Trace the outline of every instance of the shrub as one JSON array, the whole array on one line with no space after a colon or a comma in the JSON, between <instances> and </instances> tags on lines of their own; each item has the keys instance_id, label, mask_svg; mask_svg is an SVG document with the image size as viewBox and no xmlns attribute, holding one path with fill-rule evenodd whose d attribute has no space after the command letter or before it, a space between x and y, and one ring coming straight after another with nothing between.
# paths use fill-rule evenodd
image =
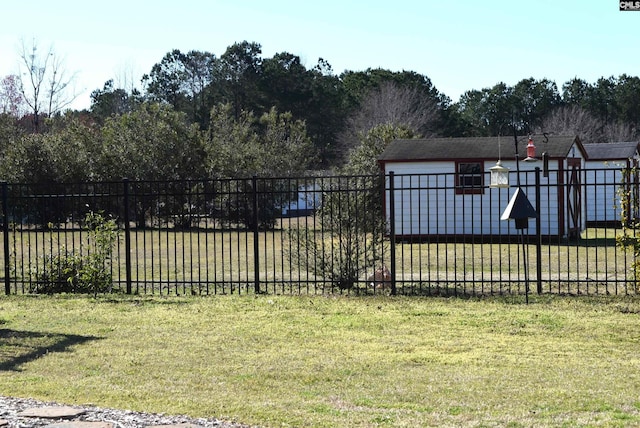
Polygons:
<instances>
[{"instance_id":1,"label":"shrub","mask_svg":"<svg viewBox=\"0 0 640 428\"><path fill-rule=\"evenodd\" d=\"M379 176L363 176L361 177L344 177L323 189L322 205L318 212L320 231L307 228L291 228L288 233L287 258L295 265L331 282L336 287L342 290L351 289L359 283L366 272L374 270L378 262L383 259L388 250L388 244L385 240L386 222L378 202Z\"/></svg>"},{"instance_id":2,"label":"shrub","mask_svg":"<svg viewBox=\"0 0 640 428\"><path fill-rule=\"evenodd\" d=\"M70 251L63 249L60 254L46 256L41 269L37 269L35 274L36 280L29 289L31 293L47 294L60 293L90 293L96 295L100 292L109 292L112 286L111 263L113 247L118 238L119 234L115 220L105 218L102 214L91 212L85 216L83 229L87 231L83 254L83 249Z\"/></svg>"},{"instance_id":3,"label":"shrub","mask_svg":"<svg viewBox=\"0 0 640 428\"><path fill-rule=\"evenodd\" d=\"M634 288L636 292L640 292L640 236L637 231L640 227L639 214L639 197L637 189L638 184L638 170L635 168L622 171L621 185L619 186L617 191L619 198L622 233L616 236L616 245L624 250L632 253L634 257L631 264L631 268L635 281Z\"/></svg>"}]
</instances>

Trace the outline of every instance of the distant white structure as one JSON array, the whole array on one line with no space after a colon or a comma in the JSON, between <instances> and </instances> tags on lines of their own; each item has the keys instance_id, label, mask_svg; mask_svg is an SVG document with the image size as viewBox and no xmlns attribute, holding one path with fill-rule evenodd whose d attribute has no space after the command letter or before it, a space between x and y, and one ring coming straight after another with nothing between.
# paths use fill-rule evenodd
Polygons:
<instances>
[{"instance_id":1,"label":"distant white structure","mask_svg":"<svg viewBox=\"0 0 640 428\"><path fill-rule=\"evenodd\" d=\"M587 155L587 159L585 163L585 200L587 223L593 225L603 225L620 222L621 218L620 190L625 190L621 187L623 182L623 174L628 173L624 179L628 190L635 192L635 196L638 197L638 173L631 170L638 167L640 160L640 154L638 150L638 142L617 142L610 143L584 144ZM635 212L630 218L638 218L637 206Z\"/></svg>"},{"instance_id":2,"label":"distant white structure","mask_svg":"<svg viewBox=\"0 0 640 428\"><path fill-rule=\"evenodd\" d=\"M298 189L297 196L297 200L289 201L282 207L282 217L297 217L310 215L321 206L321 193L322 193L318 184L315 183L308 186L303 186Z\"/></svg>"},{"instance_id":3,"label":"distant white structure","mask_svg":"<svg viewBox=\"0 0 640 428\"><path fill-rule=\"evenodd\" d=\"M541 185L544 189L539 208L534 206L540 217L540 234L549 237L575 236L586 228L581 179L586 155L582 144L577 136L538 136L518 137L519 166L515 162L515 147L513 137L481 137L410 139L392 141L378 159L385 176L394 171L394 202L395 214L393 219L389 211L390 191L385 192L386 215L389 223L394 222L396 236L410 238L512 235L517 233L513 221L501 221L501 215L515 189L518 169L530 180L522 186L526 186L530 203L535 204L532 178L535 167L543 169L542 154L546 153L550 170L557 171L548 177L541 177ZM490 170L499 158L503 167L509 168L511 189L490 189L488 179ZM535 158L526 159L529 142L535 142ZM535 221L529 221L528 233L536 234Z\"/></svg>"}]
</instances>

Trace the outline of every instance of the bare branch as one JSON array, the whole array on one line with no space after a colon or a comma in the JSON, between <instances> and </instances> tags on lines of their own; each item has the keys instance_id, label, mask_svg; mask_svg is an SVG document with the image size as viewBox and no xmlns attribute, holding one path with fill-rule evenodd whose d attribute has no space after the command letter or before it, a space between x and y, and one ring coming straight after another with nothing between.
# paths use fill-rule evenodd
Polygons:
<instances>
[{"instance_id":1,"label":"bare branch","mask_svg":"<svg viewBox=\"0 0 640 428\"><path fill-rule=\"evenodd\" d=\"M47 91L48 105L48 114L51 115L57 114L73 103L78 96L74 88L71 87L78 73L74 73L69 76L63 66L63 60L51 52L51 71L48 77L48 87Z\"/></svg>"},{"instance_id":2,"label":"bare branch","mask_svg":"<svg viewBox=\"0 0 640 428\"><path fill-rule=\"evenodd\" d=\"M400 86L392 82L384 82L376 89L371 91L362 102L360 110L350 121L355 131L366 132L378 125L404 126L428 138L429 130L436 119L438 107L436 101L422 94L419 89L414 87Z\"/></svg>"},{"instance_id":3,"label":"bare branch","mask_svg":"<svg viewBox=\"0 0 640 428\"><path fill-rule=\"evenodd\" d=\"M48 116L58 113L68 106L79 96L75 91L71 91L71 85L75 79L75 74L68 76L63 66L63 60L56 56L52 45L44 54L39 54L37 42L35 38L29 47L23 40L19 49L19 90L25 102L33 115L34 132L39 132L41 115Z\"/></svg>"},{"instance_id":4,"label":"bare branch","mask_svg":"<svg viewBox=\"0 0 640 428\"><path fill-rule=\"evenodd\" d=\"M359 143L358 135L364 135L377 126L382 125L390 125L396 127L402 127L412 130L414 134L426 137L431 137L435 135L435 124L438 119L438 112L439 108L436 100L426 94L416 87L398 85L394 82L387 81L382 83L376 88L371 90L364 98L358 111L348 119L347 129L340 137L340 146L344 156L355 146Z\"/></svg>"},{"instance_id":5,"label":"bare branch","mask_svg":"<svg viewBox=\"0 0 640 428\"><path fill-rule=\"evenodd\" d=\"M597 143L616 142L635 141L638 137L637 129L633 126L626 123L619 122L607 124L598 119L586 110L580 107L574 105L555 108L543 121L541 127L540 132L547 132L559 135L569 135L573 136L577 135L583 143Z\"/></svg>"},{"instance_id":6,"label":"bare branch","mask_svg":"<svg viewBox=\"0 0 640 428\"><path fill-rule=\"evenodd\" d=\"M540 131L545 132L552 133L556 135L578 135L580 139L583 143L590 143L601 142L602 135L603 123L586 110L573 104L572 106L564 106L556 108L543 119Z\"/></svg>"}]
</instances>

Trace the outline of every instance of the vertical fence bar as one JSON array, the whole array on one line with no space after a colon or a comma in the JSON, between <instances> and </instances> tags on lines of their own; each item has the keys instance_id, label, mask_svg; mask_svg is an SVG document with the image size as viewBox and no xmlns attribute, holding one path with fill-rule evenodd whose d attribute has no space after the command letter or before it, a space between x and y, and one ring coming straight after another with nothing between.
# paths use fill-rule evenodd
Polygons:
<instances>
[{"instance_id":1,"label":"vertical fence bar","mask_svg":"<svg viewBox=\"0 0 640 428\"><path fill-rule=\"evenodd\" d=\"M129 208L129 181L125 178L123 181L124 216L125 242L125 265L126 273L125 271L126 285L126 294L132 294L132 274L131 251L131 238Z\"/></svg>"},{"instance_id":2,"label":"vertical fence bar","mask_svg":"<svg viewBox=\"0 0 640 428\"><path fill-rule=\"evenodd\" d=\"M4 262L5 288L5 294L10 295L10 264L9 241L9 230L8 207L8 186L7 182L2 182L2 205L3 227L3 240Z\"/></svg>"},{"instance_id":3,"label":"vertical fence bar","mask_svg":"<svg viewBox=\"0 0 640 428\"><path fill-rule=\"evenodd\" d=\"M542 294L542 249L541 242L542 238L541 229L541 191L540 168L536 166L535 171L535 196L537 216L535 220L536 226L536 280L537 294Z\"/></svg>"},{"instance_id":4,"label":"vertical fence bar","mask_svg":"<svg viewBox=\"0 0 640 428\"><path fill-rule=\"evenodd\" d=\"M252 179L253 207L253 233L254 271L254 290L257 295L260 291L259 258L259 226L258 201L257 176L253 175Z\"/></svg>"},{"instance_id":5,"label":"vertical fence bar","mask_svg":"<svg viewBox=\"0 0 640 428\"><path fill-rule=\"evenodd\" d=\"M390 241L391 275L391 294L396 296L396 247L395 212L394 182L394 171L389 171L389 205L390 209L389 213L390 221Z\"/></svg>"}]
</instances>

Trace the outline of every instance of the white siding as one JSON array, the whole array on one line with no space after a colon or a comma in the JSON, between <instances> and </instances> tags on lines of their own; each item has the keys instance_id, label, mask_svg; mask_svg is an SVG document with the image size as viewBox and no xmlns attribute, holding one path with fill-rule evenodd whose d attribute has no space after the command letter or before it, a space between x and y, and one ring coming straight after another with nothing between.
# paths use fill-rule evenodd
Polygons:
<instances>
[{"instance_id":1,"label":"white siding","mask_svg":"<svg viewBox=\"0 0 640 428\"><path fill-rule=\"evenodd\" d=\"M489 189L489 170L496 162L485 161L485 186L483 194L455 194L455 161L431 162L386 162L385 173L394 172L395 231L397 235L498 235L517 234L514 221L504 221L500 218L516 188L517 178L515 161L503 161L502 165L510 169L510 188L496 189ZM558 199L557 174L553 174L548 178L541 176L542 193L540 207L536 207L533 170L537 167L542 168L542 162L529 163L520 162L521 178L521 185L533 207L537 210L541 218L541 234L546 235L558 235L560 230L558 214L559 210ZM527 234L536 234L535 219L529 219ZM390 195L387 190L386 199L387 218L390 219Z\"/></svg>"},{"instance_id":2,"label":"white siding","mask_svg":"<svg viewBox=\"0 0 640 428\"><path fill-rule=\"evenodd\" d=\"M585 168L585 200L587 221L592 222L608 222L620 220L620 199L618 194L622 177L622 172L626 167L627 161L612 162L592 161L587 161Z\"/></svg>"}]
</instances>

